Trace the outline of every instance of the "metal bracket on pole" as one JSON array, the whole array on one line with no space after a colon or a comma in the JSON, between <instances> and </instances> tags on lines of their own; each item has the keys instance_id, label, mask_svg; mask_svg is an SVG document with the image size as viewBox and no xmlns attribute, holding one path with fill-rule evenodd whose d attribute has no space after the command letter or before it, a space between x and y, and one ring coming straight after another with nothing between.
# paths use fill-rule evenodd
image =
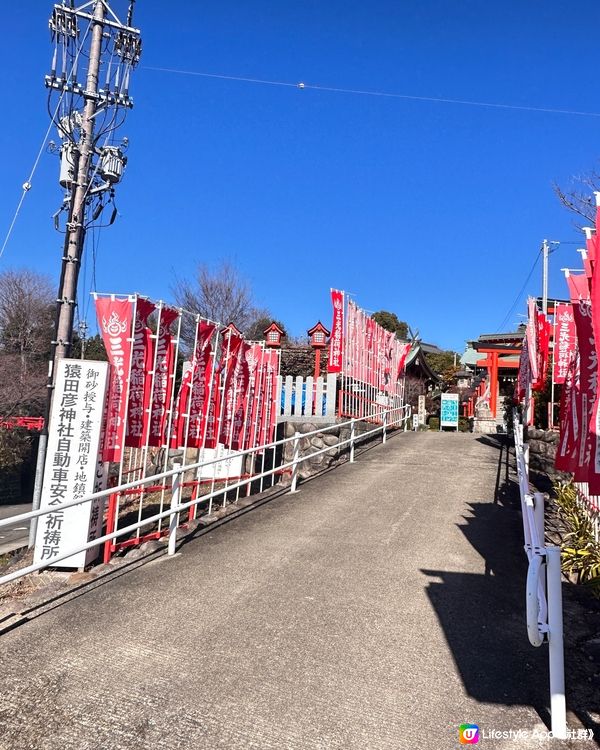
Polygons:
<instances>
[{"instance_id":1,"label":"metal bracket on pole","mask_svg":"<svg viewBox=\"0 0 600 750\"><path fill-rule=\"evenodd\" d=\"M169 522L168 551L168 555L174 555L175 553L177 538L177 529L179 522L179 513L173 512L170 517ZM171 510L178 508L180 504L181 478L180 473L176 473L173 477L172 485ZM174 463L172 468L178 472L181 468L181 463Z\"/></svg>"},{"instance_id":2,"label":"metal bracket on pole","mask_svg":"<svg viewBox=\"0 0 600 750\"><path fill-rule=\"evenodd\" d=\"M297 491L298 469L299 465L300 443L300 439L301 433L296 432L294 437L293 448L293 456L292 477L291 484L290 493L296 493Z\"/></svg>"}]
</instances>

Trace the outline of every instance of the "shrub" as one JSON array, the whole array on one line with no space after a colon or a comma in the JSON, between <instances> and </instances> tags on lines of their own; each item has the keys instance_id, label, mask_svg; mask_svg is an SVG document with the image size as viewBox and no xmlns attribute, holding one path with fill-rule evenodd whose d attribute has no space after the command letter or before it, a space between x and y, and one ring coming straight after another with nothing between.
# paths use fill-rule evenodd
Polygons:
<instances>
[{"instance_id":1,"label":"shrub","mask_svg":"<svg viewBox=\"0 0 600 750\"><path fill-rule=\"evenodd\" d=\"M589 514L583 506L582 502L572 482L560 482L555 485L556 501L559 515L567 530L561 544L561 566L564 573L575 579L576 583L589 585L595 597L600 597L600 544L594 540L593 523Z\"/></svg>"}]
</instances>

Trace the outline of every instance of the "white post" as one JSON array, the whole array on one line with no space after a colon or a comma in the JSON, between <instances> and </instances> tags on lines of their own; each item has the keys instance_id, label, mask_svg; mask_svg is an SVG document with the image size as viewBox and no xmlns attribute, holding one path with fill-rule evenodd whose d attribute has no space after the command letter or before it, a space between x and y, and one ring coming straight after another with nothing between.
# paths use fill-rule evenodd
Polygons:
<instances>
[{"instance_id":1,"label":"white post","mask_svg":"<svg viewBox=\"0 0 600 750\"><path fill-rule=\"evenodd\" d=\"M352 417L350 427L350 459L349 459L351 463L355 462L355 426L356 420Z\"/></svg>"},{"instance_id":2,"label":"white post","mask_svg":"<svg viewBox=\"0 0 600 750\"><path fill-rule=\"evenodd\" d=\"M172 513L169 520L168 553L168 555L173 555L175 552L177 537L177 528L179 520L179 513ZM171 510L173 510L179 506L180 502L180 486L181 478L179 472L173 476L172 485ZM181 463L174 463L173 468L178 472L181 468Z\"/></svg>"},{"instance_id":3,"label":"white post","mask_svg":"<svg viewBox=\"0 0 600 750\"><path fill-rule=\"evenodd\" d=\"M293 456L292 477L290 493L294 493L297 492L298 467L299 465L300 437L300 433L296 432L294 437L293 448Z\"/></svg>"},{"instance_id":4,"label":"white post","mask_svg":"<svg viewBox=\"0 0 600 750\"><path fill-rule=\"evenodd\" d=\"M564 670L562 596L561 581L560 548L554 546L546 547L547 570L549 663L551 708L551 730L554 738L563 739L567 738Z\"/></svg>"},{"instance_id":5,"label":"white post","mask_svg":"<svg viewBox=\"0 0 600 750\"><path fill-rule=\"evenodd\" d=\"M384 410L383 417L382 442L384 444L386 443L387 437L387 426L388 412Z\"/></svg>"}]
</instances>

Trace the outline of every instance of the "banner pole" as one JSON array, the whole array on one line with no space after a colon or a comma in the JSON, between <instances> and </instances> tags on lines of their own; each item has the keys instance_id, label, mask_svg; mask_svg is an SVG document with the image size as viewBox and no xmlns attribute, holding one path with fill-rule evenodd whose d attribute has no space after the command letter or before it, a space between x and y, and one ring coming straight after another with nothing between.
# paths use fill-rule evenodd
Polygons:
<instances>
[{"instance_id":1,"label":"banner pole","mask_svg":"<svg viewBox=\"0 0 600 750\"><path fill-rule=\"evenodd\" d=\"M556 348L556 325L557 317L556 313L557 309L557 303L555 299L553 309L553 325L552 348L551 380L551 395L549 421L549 429L554 429L555 386L555 370Z\"/></svg>"}]
</instances>

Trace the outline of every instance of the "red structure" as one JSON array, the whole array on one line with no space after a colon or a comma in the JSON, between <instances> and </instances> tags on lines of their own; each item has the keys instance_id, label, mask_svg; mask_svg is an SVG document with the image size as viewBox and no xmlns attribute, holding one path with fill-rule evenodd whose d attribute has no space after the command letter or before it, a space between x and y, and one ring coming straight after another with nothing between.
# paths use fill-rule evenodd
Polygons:
<instances>
[{"instance_id":1,"label":"red structure","mask_svg":"<svg viewBox=\"0 0 600 750\"><path fill-rule=\"evenodd\" d=\"M309 340L310 345L315 351L315 360L314 379L318 378L320 374L321 351L327 346L327 342L330 332L319 320L312 328L307 331L310 341Z\"/></svg>"},{"instance_id":2,"label":"red structure","mask_svg":"<svg viewBox=\"0 0 600 750\"><path fill-rule=\"evenodd\" d=\"M26 417L18 416L4 419L0 417L0 427L5 429L24 428L31 431L42 431L44 424L44 417Z\"/></svg>"},{"instance_id":3,"label":"red structure","mask_svg":"<svg viewBox=\"0 0 600 750\"><path fill-rule=\"evenodd\" d=\"M220 331L221 335L225 338L229 337L230 335L234 335L241 338L243 333L237 328L233 322L231 322Z\"/></svg>"},{"instance_id":4,"label":"red structure","mask_svg":"<svg viewBox=\"0 0 600 750\"><path fill-rule=\"evenodd\" d=\"M273 321L270 326L266 329L264 331L266 346L273 348L280 348L282 336L284 335L284 331Z\"/></svg>"},{"instance_id":5,"label":"red structure","mask_svg":"<svg viewBox=\"0 0 600 750\"><path fill-rule=\"evenodd\" d=\"M486 355L476 361L477 368L485 368L487 372L487 379L489 383L489 407L492 418L496 418L498 410L498 401L501 378L516 377L518 371L520 354L524 335L523 331L510 333L488 334L481 335L477 341L472 342L472 347L481 355ZM478 396L483 396L487 387L486 382L480 382Z\"/></svg>"}]
</instances>

